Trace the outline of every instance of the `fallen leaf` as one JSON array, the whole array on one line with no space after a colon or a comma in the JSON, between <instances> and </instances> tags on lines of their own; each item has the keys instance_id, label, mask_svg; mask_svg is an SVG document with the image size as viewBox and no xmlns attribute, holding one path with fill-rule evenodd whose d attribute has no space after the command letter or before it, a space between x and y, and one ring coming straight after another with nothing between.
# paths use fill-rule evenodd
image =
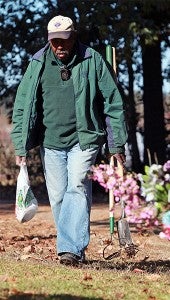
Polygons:
<instances>
[{"instance_id":1,"label":"fallen leaf","mask_svg":"<svg viewBox=\"0 0 170 300\"><path fill-rule=\"evenodd\" d=\"M123 299L125 295L126 294L120 293L116 293L115 295L115 299Z\"/></svg>"},{"instance_id":2,"label":"fallen leaf","mask_svg":"<svg viewBox=\"0 0 170 300\"><path fill-rule=\"evenodd\" d=\"M40 239L37 237L36 237L32 239L32 243L35 244L39 244L40 243Z\"/></svg>"},{"instance_id":3,"label":"fallen leaf","mask_svg":"<svg viewBox=\"0 0 170 300\"><path fill-rule=\"evenodd\" d=\"M111 240L109 239L105 239L104 241L103 239L103 244L106 245L110 245L111 244Z\"/></svg>"},{"instance_id":4,"label":"fallen leaf","mask_svg":"<svg viewBox=\"0 0 170 300\"><path fill-rule=\"evenodd\" d=\"M36 252L39 254L42 254L44 252L42 247L40 248L41 247L37 248Z\"/></svg>"},{"instance_id":5,"label":"fallen leaf","mask_svg":"<svg viewBox=\"0 0 170 300\"><path fill-rule=\"evenodd\" d=\"M7 275L0 275L0 282L6 282L7 281L8 277Z\"/></svg>"},{"instance_id":6,"label":"fallen leaf","mask_svg":"<svg viewBox=\"0 0 170 300\"><path fill-rule=\"evenodd\" d=\"M4 245L0 245L0 252L5 252L6 251Z\"/></svg>"},{"instance_id":7,"label":"fallen leaf","mask_svg":"<svg viewBox=\"0 0 170 300\"><path fill-rule=\"evenodd\" d=\"M148 300L156 300L156 297L154 296L150 296L149 295Z\"/></svg>"},{"instance_id":8,"label":"fallen leaf","mask_svg":"<svg viewBox=\"0 0 170 300\"><path fill-rule=\"evenodd\" d=\"M21 255L20 258L20 260L24 261L22 260L26 260L33 257L30 255Z\"/></svg>"},{"instance_id":9,"label":"fallen leaf","mask_svg":"<svg viewBox=\"0 0 170 300\"><path fill-rule=\"evenodd\" d=\"M91 274L85 273L87 274L84 274L83 280L92 280L92 278Z\"/></svg>"},{"instance_id":10,"label":"fallen leaf","mask_svg":"<svg viewBox=\"0 0 170 300\"><path fill-rule=\"evenodd\" d=\"M141 269L136 268L132 270L134 271L132 272L137 273L144 273L145 271Z\"/></svg>"},{"instance_id":11,"label":"fallen leaf","mask_svg":"<svg viewBox=\"0 0 170 300\"><path fill-rule=\"evenodd\" d=\"M30 245L26 247L25 246L23 251L25 254L30 253L35 253L35 247L32 245Z\"/></svg>"},{"instance_id":12,"label":"fallen leaf","mask_svg":"<svg viewBox=\"0 0 170 300\"><path fill-rule=\"evenodd\" d=\"M15 288L13 288L9 290L9 295L17 295L21 294L21 292Z\"/></svg>"}]
</instances>

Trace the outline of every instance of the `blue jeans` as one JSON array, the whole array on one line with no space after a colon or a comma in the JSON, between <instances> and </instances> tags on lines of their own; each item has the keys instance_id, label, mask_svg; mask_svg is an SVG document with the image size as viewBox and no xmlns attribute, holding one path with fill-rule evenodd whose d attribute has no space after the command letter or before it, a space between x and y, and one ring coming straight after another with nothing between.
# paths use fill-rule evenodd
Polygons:
<instances>
[{"instance_id":1,"label":"blue jeans","mask_svg":"<svg viewBox=\"0 0 170 300\"><path fill-rule=\"evenodd\" d=\"M59 256L63 252L69 252L75 254L81 258L84 254L84 250L89 243L90 237L90 214L92 198L92 184L87 175L91 165L95 163L96 155L97 157L98 149L93 148L82 151L78 143L70 149L57 150L44 148L41 148L41 155L50 203L57 230L57 252Z\"/></svg>"}]
</instances>

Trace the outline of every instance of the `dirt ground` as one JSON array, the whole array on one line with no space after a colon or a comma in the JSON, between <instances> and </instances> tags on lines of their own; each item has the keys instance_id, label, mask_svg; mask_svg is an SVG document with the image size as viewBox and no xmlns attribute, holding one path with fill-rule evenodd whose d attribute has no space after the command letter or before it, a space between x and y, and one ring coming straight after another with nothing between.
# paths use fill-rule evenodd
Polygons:
<instances>
[{"instance_id":1,"label":"dirt ground","mask_svg":"<svg viewBox=\"0 0 170 300\"><path fill-rule=\"evenodd\" d=\"M170 242L159 238L158 233L153 233L155 231L137 232L135 228L131 228L131 232L133 241L136 246L138 251L134 257L128 257L126 251L123 249L120 251L116 229L113 238L113 245L109 245L110 241L109 225L108 208L108 204L94 203L92 207L91 218L91 240L86 253L87 262L85 265L86 268L94 268L98 269L103 268L107 269L130 270L135 270L138 272L150 272L154 273L161 272L166 272L170 271ZM0 206L0 257L9 258L17 260L32 260L36 262L50 263L53 264L59 263L55 248L56 238L56 233L50 207L48 203L39 205L39 208L37 213L33 219L27 223L20 224L16 219L14 212L15 208L13 203L5 201L6 202L1 201ZM107 245L107 248L104 252L105 258L118 251L118 258L115 254L110 260L103 259L103 250Z\"/></svg>"}]
</instances>

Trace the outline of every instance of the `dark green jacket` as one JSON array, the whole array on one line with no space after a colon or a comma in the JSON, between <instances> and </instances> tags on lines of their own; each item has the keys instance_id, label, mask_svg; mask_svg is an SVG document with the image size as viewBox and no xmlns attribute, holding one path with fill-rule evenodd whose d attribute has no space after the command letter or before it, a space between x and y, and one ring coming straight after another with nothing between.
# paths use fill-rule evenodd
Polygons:
<instances>
[{"instance_id":1,"label":"dark green jacket","mask_svg":"<svg viewBox=\"0 0 170 300\"><path fill-rule=\"evenodd\" d=\"M127 137L122 100L114 80L113 74L109 69L107 64L99 53L83 44L79 43L78 52L80 59L73 68L72 71L75 99L76 119L76 124L79 142L82 150L92 147L100 146L107 141L110 153L120 153L124 152L124 147ZM30 62L21 82L18 88L13 111L13 129L11 135L15 148L16 155L25 156L28 151L43 142L43 134L41 96L39 90L39 84L44 62L44 54L49 44L35 54Z\"/></svg>"}]
</instances>

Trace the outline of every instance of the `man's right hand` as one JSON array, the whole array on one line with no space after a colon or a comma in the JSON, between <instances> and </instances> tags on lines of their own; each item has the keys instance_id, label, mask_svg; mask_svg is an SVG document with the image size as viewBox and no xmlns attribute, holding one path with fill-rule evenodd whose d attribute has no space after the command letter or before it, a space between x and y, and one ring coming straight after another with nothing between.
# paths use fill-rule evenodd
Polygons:
<instances>
[{"instance_id":1,"label":"man's right hand","mask_svg":"<svg viewBox=\"0 0 170 300\"><path fill-rule=\"evenodd\" d=\"M16 165L21 166L22 165L26 165L26 157L24 156L16 156Z\"/></svg>"}]
</instances>

